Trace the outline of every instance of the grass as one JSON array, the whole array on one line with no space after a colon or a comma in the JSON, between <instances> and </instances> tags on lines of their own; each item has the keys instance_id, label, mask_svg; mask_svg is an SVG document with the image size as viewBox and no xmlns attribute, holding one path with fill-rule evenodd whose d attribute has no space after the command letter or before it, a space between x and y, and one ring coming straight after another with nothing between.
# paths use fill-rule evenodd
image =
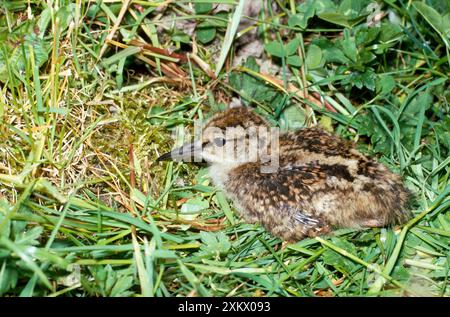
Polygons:
<instances>
[{"instance_id":1,"label":"grass","mask_svg":"<svg viewBox=\"0 0 450 317\"><path fill-rule=\"evenodd\" d=\"M293 5L294 1L264 1L265 6L248 19L257 23L236 29L240 17L248 15L241 1L213 1L217 4L230 4L230 10L217 13L210 2L82 1L28 1L0 1L0 258L0 293L4 296L436 296L448 296L450 217L449 155L450 147L449 86L449 5L439 1L307 1ZM245 105L253 107L283 131L316 124L357 143L359 148L401 174L414 196L410 206L414 217L401 227L361 230L340 229L330 235L286 245L259 226L243 223L226 197L211 184L204 166L179 163L155 163L155 158L188 136L196 119L204 119L227 105L237 95ZM263 45L262 68L251 56L234 66L244 43L259 42Z\"/></svg>"}]
</instances>

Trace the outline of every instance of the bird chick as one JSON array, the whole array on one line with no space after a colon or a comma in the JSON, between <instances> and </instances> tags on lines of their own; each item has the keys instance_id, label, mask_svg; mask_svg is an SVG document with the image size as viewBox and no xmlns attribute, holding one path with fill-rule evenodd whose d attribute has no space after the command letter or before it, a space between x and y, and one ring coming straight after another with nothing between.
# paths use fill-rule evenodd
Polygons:
<instances>
[{"instance_id":1,"label":"bird chick","mask_svg":"<svg viewBox=\"0 0 450 317\"><path fill-rule=\"evenodd\" d=\"M187 161L191 158L208 162L210 166L209 173L215 185L222 189L233 202L240 215L249 223L260 223L275 236L290 242L330 232L334 228L360 228L389 226L403 222L410 216L406 208L408 193L404 187L400 177L390 171L383 165L363 155L355 149L353 143L342 139L318 128L307 128L279 135L273 131L265 120L248 107L230 108L212 117L203 128L200 139L163 155L158 160L174 159Z\"/></svg>"}]
</instances>

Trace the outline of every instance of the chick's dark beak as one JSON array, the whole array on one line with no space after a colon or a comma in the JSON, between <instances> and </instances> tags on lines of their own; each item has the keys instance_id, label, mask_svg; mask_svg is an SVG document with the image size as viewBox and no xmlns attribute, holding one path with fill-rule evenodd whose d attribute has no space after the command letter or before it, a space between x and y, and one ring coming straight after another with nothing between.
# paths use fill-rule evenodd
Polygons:
<instances>
[{"instance_id":1,"label":"chick's dark beak","mask_svg":"<svg viewBox=\"0 0 450 317\"><path fill-rule=\"evenodd\" d=\"M201 161L202 146L200 140L195 142L186 144L160 156L156 160L157 162L162 161L168 160L181 161L190 162L195 161L193 162Z\"/></svg>"},{"instance_id":2,"label":"chick's dark beak","mask_svg":"<svg viewBox=\"0 0 450 317\"><path fill-rule=\"evenodd\" d=\"M162 161L170 160L173 158L171 157L172 153L170 152L166 153L165 153L160 156L156 159L157 162Z\"/></svg>"}]
</instances>

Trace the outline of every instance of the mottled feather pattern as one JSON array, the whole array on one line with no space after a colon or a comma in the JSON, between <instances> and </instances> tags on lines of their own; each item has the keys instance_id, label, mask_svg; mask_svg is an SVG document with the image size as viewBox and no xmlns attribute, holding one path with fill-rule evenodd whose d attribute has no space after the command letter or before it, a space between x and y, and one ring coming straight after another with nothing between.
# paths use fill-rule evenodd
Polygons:
<instances>
[{"instance_id":1,"label":"mottled feather pattern","mask_svg":"<svg viewBox=\"0 0 450 317\"><path fill-rule=\"evenodd\" d=\"M278 163L272 173L263 172L262 168L269 164L255 155L245 156L236 144L247 144L254 139L250 127L269 127L268 122L249 108L240 107L229 109L213 116L205 126L200 143L204 146L197 150L194 145L186 145L182 149L192 149L210 164L209 173L214 183L232 199L237 210L244 220L251 223L260 223L275 236L287 241L296 241L305 237L311 237L330 232L334 228L350 227L356 228L389 226L402 223L408 219L409 213L406 207L408 195L400 177L381 164L357 151L352 143L318 128L306 128L280 135L278 139L278 147L274 149L265 143L264 153L277 154ZM227 127L238 133L231 136L226 134ZM175 149L172 153L182 156ZM221 131L219 140L217 130Z\"/></svg>"},{"instance_id":2,"label":"mottled feather pattern","mask_svg":"<svg viewBox=\"0 0 450 317\"><path fill-rule=\"evenodd\" d=\"M342 139L318 128L306 128L281 135L279 147L280 165L276 173L261 173L259 162L246 163L229 170L227 179L222 185L225 191L240 207L239 212L248 221L261 223L264 227L275 235L285 240L292 241L298 240L306 236L313 236L329 232L332 227L381 227L401 223L409 217L405 207L408 195L399 176L391 172L384 166L358 152L354 147L353 143ZM245 126L266 124L263 120L253 112L242 107L231 111L226 115L214 119L209 123L222 128L238 125L245 121Z\"/></svg>"}]
</instances>

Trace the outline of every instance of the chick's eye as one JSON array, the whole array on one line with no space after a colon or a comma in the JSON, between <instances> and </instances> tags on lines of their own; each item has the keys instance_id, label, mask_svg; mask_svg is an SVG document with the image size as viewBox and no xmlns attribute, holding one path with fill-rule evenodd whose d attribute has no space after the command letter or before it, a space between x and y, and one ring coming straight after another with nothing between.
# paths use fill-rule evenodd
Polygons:
<instances>
[{"instance_id":1,"label":"chick's eye","mask_svg":"<svg viewBox=\"0 0 450 317\"><path fill-rule=\"evenodd\" d=\"M213 141L216 146L220 147L225 145L226 141L224 138L214 138Z\"/></svg>"}]
</instances>

